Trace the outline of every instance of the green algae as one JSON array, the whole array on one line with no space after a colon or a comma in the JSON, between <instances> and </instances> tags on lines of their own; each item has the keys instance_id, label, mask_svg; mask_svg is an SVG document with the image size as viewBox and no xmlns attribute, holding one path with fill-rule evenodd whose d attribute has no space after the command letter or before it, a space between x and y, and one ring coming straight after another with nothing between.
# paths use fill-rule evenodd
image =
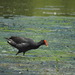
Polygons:
<instances>
[{"instance_id":1,"label":"green algae","mask_svg":"<svg viewBox=\"0 0 75 75\"><path fill-rule=\"evenodd\" d=\"M17 18L15 17L13 21L10 19L10 25L7 23L6 19L2 19L3 23L0 24L0 56L0 72L4 74L12 75L12 74L16 75L21 74L26 75L24 74L35 75L42 75L40 74L47 75L63 75L69 73L71 74L74 73L75 61L75 51L74 53L75 47L74 48L75 42L75 38L74 33L75 35L75 29L74 31L75 26L74 22L75 18L73 17L56 17L52 16L50 17L21 17ZM24 57L22 53L21 53L18 55L17 56L15 55L18 50L12 47L6 42L5 37L9 37L11 36L13 35L31 38L34 39L35 42L37 42L43 39L46 39L48 41L49 45L48 47L44 46L42 46L36 50L31 50L27 52L26 53ZM7 24L7 26L6 26L2 24ZM7 20L9 21L9 19L7 19ZM14 22L14 24L12 23L13 22Z\"/></svg>"}]
</instances>

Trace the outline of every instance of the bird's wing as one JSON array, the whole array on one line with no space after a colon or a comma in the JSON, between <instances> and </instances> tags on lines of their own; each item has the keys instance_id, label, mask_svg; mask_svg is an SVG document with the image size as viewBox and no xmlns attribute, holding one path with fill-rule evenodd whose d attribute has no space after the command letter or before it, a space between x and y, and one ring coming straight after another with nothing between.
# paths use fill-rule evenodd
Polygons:
<instances>
[{"instance_id":1,"label":"bird's wing","mask_svg":"<svg viewBox=\"0 0 75 75\"><path fill-rule=\"evenodd\" d=\"M11 39L17 44L25 43L31 45L35 45L35 43L32 39L28 38L21 37L13 36L12 36L8 39Z\"/></svg>"},{"instance_id":2,"label":"bird's wing","mask_svg":"<svg viewBox=\"0 0 75 75\"><path fill-rule=\"evenodd\" d=\"M19 48L25 48L29 46L29 44L27 43L19 43L21 44L16 44L16 47Z\"/></svg>"},{"instance_id":3,"label":"bird's wing","mask_svg":"<svg viewBox=\"0 0 75 75\"><path fill-rule=\"evenodd\" d=\"M27 43L17 43L19 44L15 43L12 39L9 39L7 42L12 46L18 48L22 48L27 47L31 44Z\"/></svg>"},{"instance_id":4,"label":"bird's wing","mask_svg":"<svg viewBox=\"0 0 75 75\"><path fill-rule=\"evenodd\" d=\"M28 41L28 39L26 38L20 37L12 36L8 39L12 39L15 43L19 44L22 43L27 43Z\"/></svg>"}]
</instances>

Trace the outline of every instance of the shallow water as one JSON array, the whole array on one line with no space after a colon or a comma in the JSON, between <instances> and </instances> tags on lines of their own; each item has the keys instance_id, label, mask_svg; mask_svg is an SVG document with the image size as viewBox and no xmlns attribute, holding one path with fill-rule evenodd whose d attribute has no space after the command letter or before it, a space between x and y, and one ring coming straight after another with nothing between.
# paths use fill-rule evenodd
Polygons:
<instances>
[{"instance_id":1,"label":"shallow water","mask_svg":"<svg viewBox=\"0 0 75 75\"><path fill-rule=\"evenodd\" d=\"M55 16L43 17L39 17L31 16L33 17L21 16L16 16L14 17L9 17L8 19L3 17L0 17L0 75L20 75L18 74L25 75L74 75L75 73L75 40L75 18L73 17L65 17L61 16L59 17ZM26 52L25 56L21 55L23 54L21 53L17 56L15 55L17 51L18 50L14 48L9 45L4 38L5 37L9 37L13 35L25 37L32 38L36 42L40 41L42 39L46 39L48 41L49 45L48 47L44 46L42 46L36 50L33 50Z\"/></svg>"},{"instance_id":2,"label":"shallow water","mask_svg":"<svg viewBox=\"0 0 75 75\"><path fill-rule=\"evenodd\" d=\"M60 16L64 15L62 16L75 16L75 0L67 0L69 1L65 0L46 0L48 1L44 0L31 0L33 1L29 0L21 0L23 1L19 0L9 0L11 1L7 0L0 0L0 16L2 16L6 18L12 17L16 15L20 15L31 16L56 16L56 15Z\"/></svg>"},{"instance_id":3,"label":"shallow water","mask_svg":"<svg viewBox=\"0 0 75 75\"><path fill-rule=\"evenodd\" d=\"M75 1L70 0L66 1L68 0L39 0L17 0L0 0L0 75L75 75L75 16ZM48 41L49 45L48 47L44 46L42 46L36 50L33 50L26 52L25 56L22 55L22 53L16 56L17 49L14 48L9 45L4 38L12 36L16 36L14 35L19 36L26 37L34 39L35 42L37 42L43 39L45 39ZM65 17L66 16L68 17Z\"/></svg>"}]
</instances>

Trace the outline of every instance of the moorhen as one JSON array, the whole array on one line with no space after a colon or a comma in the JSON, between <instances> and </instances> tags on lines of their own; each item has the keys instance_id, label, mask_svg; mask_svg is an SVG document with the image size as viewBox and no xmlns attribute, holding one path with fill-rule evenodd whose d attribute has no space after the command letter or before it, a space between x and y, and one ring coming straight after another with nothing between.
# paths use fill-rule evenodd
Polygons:
<instances>
[{"instance_id":1,"label":"moorhen","mask_svg":"<svg viewBox=\"0 0 75 75\"><path fill-rule=\"evenodd\" d=\"M33 39L21 37L16 36L12 36L9 38L4 38L8 40L6 41L12 46L18 49L18 53L17 51L16 55L22 52L23 52L23 56L24 55L26 51L33 49L37 49L38 48L42 45L44 45L48 46L48 42L46 40L42 40L39 42L37 42L37 43L32 40Z\"/></svg>"}]
</instances>

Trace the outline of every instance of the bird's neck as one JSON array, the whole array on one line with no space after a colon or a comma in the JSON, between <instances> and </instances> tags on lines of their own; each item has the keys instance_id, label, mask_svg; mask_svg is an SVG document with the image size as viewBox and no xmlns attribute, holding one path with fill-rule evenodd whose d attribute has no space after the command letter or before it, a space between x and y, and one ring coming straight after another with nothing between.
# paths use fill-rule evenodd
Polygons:
<instances>
[{"instance_id":1,"label":"bird's neck","mask_svg":"<svg viewBox=\"0 0 75 75\"><path fill-rule=\"evenodd\" d=\"M43 46L43 42L40 41L39 43L38 41L34 47L36 49L40 47L42 44Z\"/></svg>"}]
</instances>

